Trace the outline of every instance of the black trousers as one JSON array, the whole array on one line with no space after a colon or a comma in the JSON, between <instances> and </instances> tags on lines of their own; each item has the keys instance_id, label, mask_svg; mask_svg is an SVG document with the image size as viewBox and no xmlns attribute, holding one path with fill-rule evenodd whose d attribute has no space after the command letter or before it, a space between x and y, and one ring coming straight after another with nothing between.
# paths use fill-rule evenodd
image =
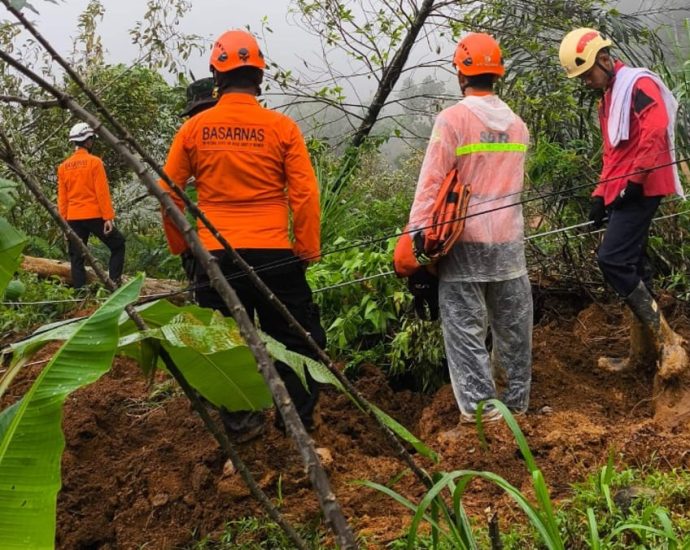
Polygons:
<instances>
[{"instance_id":1,"label":"black trousers","mask_svg":"<svg viewBox=\"0 0 690 550\"><path fill-rule=\"evenodd\" d=\"M598 264L606 280L620 296L626 297L643 281L647 287L651 289L651 271L648 264L646 251L650 225L661 201L661 196L655 197L645 197L639 200L609 211L609 222L597 255Z\"/></svg>"},{"instance_id":2,"label":"black trousers","mask_svg":"<svg viewBox=\"0 0 690 550\"><path fill-rule=\"evenodd\" d=\"M103 234L104 220L100 218L90 218L92 219L75 220L67 221L70 226L85 244L88 244L89 236L94 235L106 245L110 251L109 268L109 277L116 282L122 275L125 257L125 240L122 234L114 227L108 235ZM69 253L71 264L71 275L74 288L82 288L86 283L86 273L84 263L84 258L80 250L69 240Z\"/></svg>"},{"instance_id":3,"label":"black trousers","mask_svg":"<svg viewBox=\"0 0 690 550\"><path fill-rule=\"evenodd\" d=\"M322 348L326 345L325 332L321 325L318 307L313 301L311 290L306 280L304 269L291 250L279 249L239 249L238 252L247 263L254 268L260 270L262 265L279 263L279 266L257 273L279 300L283 302L296 319ZM221 269L252 319L256 312L262 330L285 345L288 349L317 360L317 356L294 330L290 328L282 317L260 293L224 251L213 251ZM319 393L319 386L307 372L308 392L291 367L276 361L276 367L302 419L310 424ZM226 316L231 315L221 298L209 284L209 276L197 267L196 281L200 288L196 292L196 300L200 306L216 309Z\"/></svg>"}]
</instances>

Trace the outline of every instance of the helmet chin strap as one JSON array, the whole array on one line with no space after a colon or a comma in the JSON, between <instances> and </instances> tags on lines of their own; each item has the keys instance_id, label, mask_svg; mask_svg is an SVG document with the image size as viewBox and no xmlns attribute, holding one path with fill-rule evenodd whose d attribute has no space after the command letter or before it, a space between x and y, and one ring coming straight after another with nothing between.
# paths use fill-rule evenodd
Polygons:
<instances>
[{"instance_id":1,"label":"helmet chin strap","mask_svg":"<svg viewBox=\"0 0 690 550\"><path fill-rule=\"evenodd\" d=\"M608 79L612 79L615 77L615 73L612 69L608 69L601 61L597 60L596 60L595 64L610 78Z\"/></svg>"}]
</instances>

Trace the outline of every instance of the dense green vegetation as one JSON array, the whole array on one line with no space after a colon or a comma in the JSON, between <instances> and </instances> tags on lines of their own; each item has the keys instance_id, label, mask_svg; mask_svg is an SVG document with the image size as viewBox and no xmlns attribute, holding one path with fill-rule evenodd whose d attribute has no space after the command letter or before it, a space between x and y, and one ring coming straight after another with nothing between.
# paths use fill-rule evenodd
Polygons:
<instances>
[{"instance_id":1,"label":"dense green vegetation","mask_svg":"<svg viewBox=\"0 0 690 550\"><path fill-rule=\"evenodd\" d=\"M300 83L289 69L271 65L268 89L284 98L305 99L317 106L305 120L310 149L321 188L323 259L307 271L327 329L330 355L345 362L352 376L364 361L384 368L393 382L421 391L435 391L445 380L439 324L416 320L403 282L389 274L394 235L404 227L432 115L458 95L453 85L426 78L408 79L406 89L387 99L384 111L374 112L374 101L352 107L339 83ZM16 193L15 175L2 163L0 171L0 291L8 290L0 309L0 327L4 341L73 314L80 308L101 306L95 315L14 347L4 390L31 355L50 339L66 341L26 397L0 414L0 469L9 467L6 457L26 462L27 456L53 457L51 465L39 467L43 477L37 483L27 465L16 483L28 495L37 485L59 489L60 438L43 447L27 446L21 437L24 418L45 420L45 430L58 433L61 406L68 392L93 380L106 371L116 350L136 358L148 372L156 363L159 346L173 354L197 391L213 404L237 408L236 396L222 392L226 378L237 382L241 395L258 408L271 406L270 394L257 375L254 360L233 325L192 307L179 311L162 302L147 309L152 330L141 333L119 315L136 297L140 278L106 301L108 292L93 289L85 297L62 285L17 270L20 250L44 257L65 258L63 235L29 193ZM525 196L527 225L531 235L581 223L588 204L589 185L596 182L601 146L594 111L597 98L561 76L555 49L563 29L591 23L612 35L624 59L660 71L680 101L677 156L690 155L690 63L678 49L673 58L663 57L660 38L635 17L624 16L595 0L572 4L545 0L534 3L494 2L459 11L445 5L425 30L428 42L451 41L466 29L514 29L509 33L497 33L508 58L508 75L498 91L527 122L532 136ZM555 506L520 429L507 416L533 479L535 497L527 497L490 472L456 472L436 475L434 488L419 502L411 502L384 485L375 486L409 508L416 518L408 536L391 544L391 548L486 548L489 539L485 527L467 518L462 510L462 492L473 477L483 477L501 486L527 514L527 523L502 529L504 548L609 548L648 547L687 548L690 525L684 512L690 480L684 472L615 470L612 462L587 481L574 487L572 498ZM173 80L162 69L180 72L174 58L160 54L163 45L154 28L168 24L152 12L132 33L146 47L138 63L109 65L99 44L98 29L104 3L92 0L79 21L80 34L71 61L114 115L155 159L162 161L178 124L187 78L181 71ZM48 197L55 199L55 168L71 149L64 135L74 120L66 110L43 104L45 93L1 65L0 84L7 93L40 103L18 109L11 101L0 104L0 123ZM100 143L95 152L106 161L120 228L128 238L127 274L183 278L178 259L169 254L161 228L158 203L147 196L126 162ZM404 38L408 21L394 8L374 15L367 25L359 25L351 2L297 2L291 5L328 45L342 49L366 70L382 75ZM597 237L574 232L529 241L529 263L535 271L572 289L598 293L602 282L590 255ZM659 282L681 297L689 296L690 218L685 213L655 224L650 246ZM290 548L284 533L276 525L249 518L228 523L220 541L200 540L195 548ZM288 354L268 340L270 354L341 388L322 368ZM40 540L53 540L54 521L0 511L0 525L41 523ZM19 29L3 21L0 27L0 48L32 52L32 43L17 45ZM87 105L85 94L62 73L52 75L52 83ZM350 33L361 33L378 55L363 55L348 49ZM434 453L391 421L389 426L427 457ZM333 112L348 114L349 132L323 130L337 120ZM304 526L303 533L314 547L321 547L324 535L314 526ZM183 60L198 44L190 36L175 44ZM399 139L413 145L393 158L384 151ZM69 370L86 357L92 359L88 376ZM681 214L683 203L669 201L661 214ZM209 369L201 376L186 369L200 361ZM47 413L34 399L47 394L52 401ZM35 66L49 72L49 62L38 54ZM97 258L104 260L104 248L95 246ZM179 17L186 2L174 1Z\"/></svg>"}]
</instances>

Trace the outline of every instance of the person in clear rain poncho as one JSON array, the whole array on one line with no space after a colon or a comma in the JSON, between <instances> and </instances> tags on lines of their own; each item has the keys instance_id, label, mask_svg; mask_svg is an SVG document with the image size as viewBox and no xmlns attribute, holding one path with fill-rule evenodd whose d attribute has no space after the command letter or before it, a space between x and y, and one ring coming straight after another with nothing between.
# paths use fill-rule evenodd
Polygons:
<instances>
[{"instance_id":1,"label":"person in clear rain poncho","mask_svg":"<svg viewBox=\"0 0 690 550\"><path fill-rule=\"evenodd\" d=\"M460 180L472 188L464 232L449 254L439 262L439 304L446 351L452 385L463 421L473 421L479 402L498 396L492 372L501 369L506 373L507 385L501 400L516 414L524 413L528 407L531 378L532 306L531 288L527 275L524 247L524 219L519 200L523 187L524 165L529 136L526 125L493 91L494 82L505 73L499 45L490 35L472 32L459 42L454 58L463 99L440 113L436 118L419 177L409 223L410 229L428 226L441 182L453 168L457 168ZM484 420L497 420L501 414L488 406L484 411ZM488 350L486 341L489 327L492 335L492 350Z\"/></svg>"}]
</instances>

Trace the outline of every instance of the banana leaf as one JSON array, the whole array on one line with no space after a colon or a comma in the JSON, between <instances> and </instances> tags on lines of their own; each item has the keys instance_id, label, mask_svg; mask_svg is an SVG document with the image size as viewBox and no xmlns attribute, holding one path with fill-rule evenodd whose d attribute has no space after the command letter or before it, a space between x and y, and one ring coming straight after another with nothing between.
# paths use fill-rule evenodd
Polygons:
<instances>
[{"instance_id":1,"label":"banana leaf","mask_svg":"<svg viewBox=\"0 0 690 550\"><path fill-rule=\"evenodd\" d=\"M119 290L90 317L79 326L44 368L29 390L20 400L0 413L0 549L53 548L55 536L56 498L61 485L61 456L65 443L61 428L63 403L70 393L95 381L110 368L118 341L118 319L125 306L137 299L143 280L141 275Z\"/></svg>"},{"instance_id":2,"label":"banana leaf","mask_svg":"<svg viewBox=\"0 0 690 550\"><path fill-rule=\"evenodd\" d=\"M121 352L136 358L147 348L138 348L136 344L145 344L153 339L159 341L190 384L207 400L217 407L221 406L230 411L247 410L260 410L270 407L272 403L271 395L258 369L253 355L241 336L233 321L217 314L209 315L210 310L204 311L204 316L211 318L207 324L197 318L185 308L174 308L182 311L161 327L131 334L121 339L119 345ZM163 308L170 312L174 310L162 305L156 313L158 316ZM151 317L143 316L148 322Z\"/></svg>"}]
</instances>

